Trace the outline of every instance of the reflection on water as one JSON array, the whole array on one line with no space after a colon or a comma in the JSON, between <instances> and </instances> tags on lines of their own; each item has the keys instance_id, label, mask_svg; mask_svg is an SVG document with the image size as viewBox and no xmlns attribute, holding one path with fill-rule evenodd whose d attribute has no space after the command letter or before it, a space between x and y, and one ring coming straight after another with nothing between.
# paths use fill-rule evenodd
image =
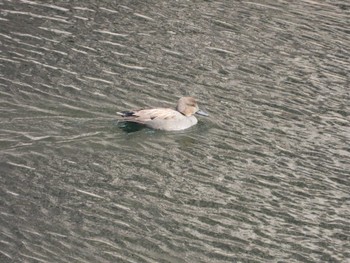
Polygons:
<instances>
[{"instance_id":1,"label":"reflection on water","mask_svg":"<svg viewBox=\"0 0 350 263\"><path fill-rule=\"evenodd\" d=\"M349 5L344 1L263 1L196 1L125 1L113 3L90 0L82 3L59 1L7 1L0 2L0 150L1 199L0 262L345 262L350 260L349 198L350 140L349 105ZM201 119L196 126L182 132L163 132L126 125L116 121L116 111L142 107L169 106L183 95L195 96L211 116Z\"/></svg>"},{"instance_id":2,"label":"reflection on water","mask_svg":"<svg viewBox=\"0 0 350 263\"><path fill-rule=\"evenodd\" d=\"M127 133L131 133L139 131L143 129L144 127L144 126L137 123L129 122L120 122L118 125L119 128L123 131Z\"/></svg>"}]
</instances>

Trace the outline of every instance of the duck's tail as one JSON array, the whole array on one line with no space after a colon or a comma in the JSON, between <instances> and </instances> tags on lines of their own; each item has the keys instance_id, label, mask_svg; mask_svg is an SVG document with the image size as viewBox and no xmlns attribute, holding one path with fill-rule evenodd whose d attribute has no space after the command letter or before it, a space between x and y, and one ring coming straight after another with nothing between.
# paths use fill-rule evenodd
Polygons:
<instances>
[{"instance_id":1,"label":"duck's tail","mask_svg":"<svg viewBox=\"0 0 350 263\"><path fill-rule=\"evenodd\" d=\"M117 114L123 117L129 117L134 116L135 112L133 111L124 111L120 112L117 112Z\"/></svg>"}]
</instances>

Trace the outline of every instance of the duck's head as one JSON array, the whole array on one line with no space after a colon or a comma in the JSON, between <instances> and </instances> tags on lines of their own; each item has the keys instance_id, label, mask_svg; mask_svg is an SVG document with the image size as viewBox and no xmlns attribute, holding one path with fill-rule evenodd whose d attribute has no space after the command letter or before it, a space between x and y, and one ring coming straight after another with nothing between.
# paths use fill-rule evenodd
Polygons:
<instances>
[{"instance_id":1,"label":"duck's head","mask_svg":"<svg viewBox=\"0 0 350 263\"><path fill-rule=\"evenodd\" d=\"M197 106L196 100L192 97L183 97L179 99L176 109L178 111L184 115L186 116L190 116L194 114L198 114L203 116L207 116L209 115L205 112L199 109L198 104Z\"/></svg>"}]
</instances>

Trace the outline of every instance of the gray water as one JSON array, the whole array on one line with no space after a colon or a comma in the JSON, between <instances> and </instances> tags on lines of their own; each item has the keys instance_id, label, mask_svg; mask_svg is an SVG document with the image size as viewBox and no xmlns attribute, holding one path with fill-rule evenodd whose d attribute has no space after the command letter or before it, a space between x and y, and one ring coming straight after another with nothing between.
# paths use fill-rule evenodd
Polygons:
<instances>
[{"instance_id":1,"label":"gray water","mask_svg":"<svg viewBox=\"0 0 350 263\"><path fill-rule=\"evenodd\" d=\"M0 4L0 173L1 177L0 236L0 262L289 262L350 262L350 84L350 5L348 1L276 1L272 0L260 1L99 1L52 1L2 0ZM181 132L163 132L146 129L128 131L116 118L116 111L155 106L174 106L180 96L195 96L201 107L211 114L209 118L201 118L196 126Z\"/></svg>"}]
</instances>

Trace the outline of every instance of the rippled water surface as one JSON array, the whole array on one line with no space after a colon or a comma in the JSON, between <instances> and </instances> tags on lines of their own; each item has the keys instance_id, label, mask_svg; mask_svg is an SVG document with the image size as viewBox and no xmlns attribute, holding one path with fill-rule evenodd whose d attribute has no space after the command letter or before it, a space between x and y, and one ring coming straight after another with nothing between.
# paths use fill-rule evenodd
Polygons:
<instances>
[{"instance_id":1,"label":"rippled water surface","mask_svg":"<svg viewBox=\"0 0 350 263\"><path fill-rule=\"evenodd\" d=\"M0 262L319 262L350 262L350 76L350 5L348 1L271 1L157 1L63 1L2 0L0 4L0 164L1 185L0 228ZM201 107L210 113L210 118L201 118L196 126L181 132L163 132L146 129L128 131L116 118L116 112L128 109L157 106L174 106L180 96L196 96Z\"/></svg>"}]
</instances>

